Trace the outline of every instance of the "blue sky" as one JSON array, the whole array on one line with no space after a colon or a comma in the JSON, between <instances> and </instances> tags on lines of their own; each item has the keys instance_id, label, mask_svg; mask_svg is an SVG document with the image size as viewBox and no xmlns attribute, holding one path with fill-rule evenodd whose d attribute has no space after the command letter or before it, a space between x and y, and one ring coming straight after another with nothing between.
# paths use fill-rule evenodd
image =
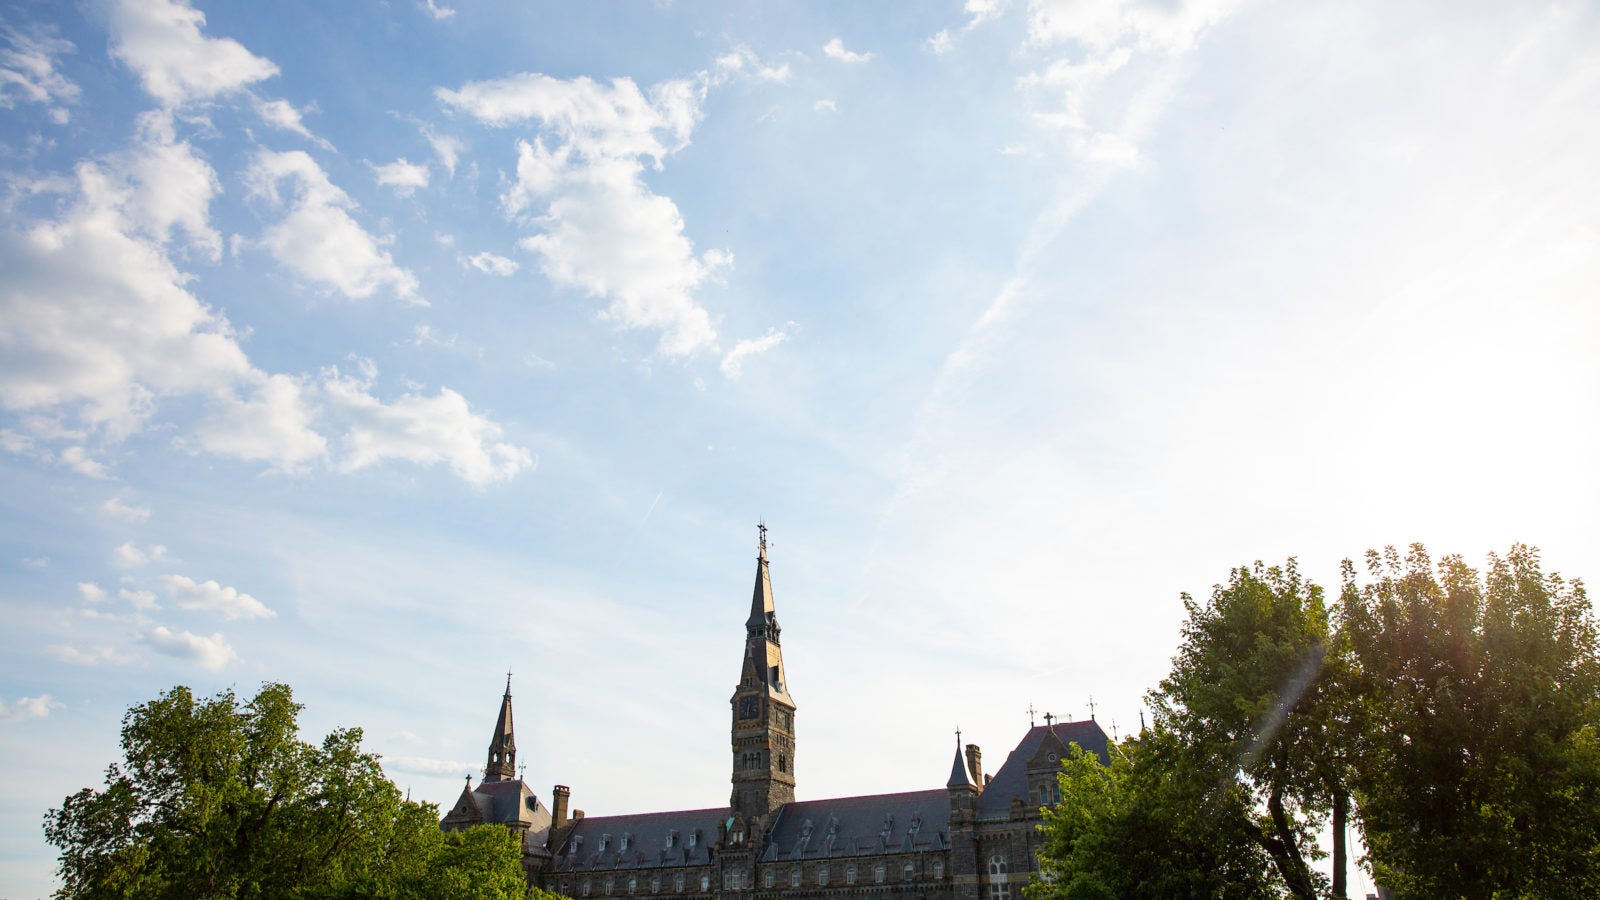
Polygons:
<instances>
[{"instance_id":1,"label":"blue sky","mask_svg":"<svg viewBox=\"0 0 1600 900\"><path fill-rule=\"evenodd\" d=\"M961 2L910 4L197 3L113 0L81 4L9 2L0 17L0 598L7 623L0 645L0 893L47 894L54 864L39 818L115 758L121 712L175 684L249 692L266 679L293 684L310 734L355 724L413 795L447 804L482 760L505 670L514 671L520 757L536 790L569 783L575 806L596 814L714 805L727 796L726 729L760 517L772 527L774 584L798 713L800 795L810 798L941 784L957 728L998 756L1018 739L1033 708L1130 728L1177 646L1182 591L1203 595L1235 565L1289 558L1332 587L1340 558L1414 540L1473 559L1527 541L1565 575L1600 572L1595 449L1600 393L1600 21L1592 4Z\"/></svg>"}]
</instances>

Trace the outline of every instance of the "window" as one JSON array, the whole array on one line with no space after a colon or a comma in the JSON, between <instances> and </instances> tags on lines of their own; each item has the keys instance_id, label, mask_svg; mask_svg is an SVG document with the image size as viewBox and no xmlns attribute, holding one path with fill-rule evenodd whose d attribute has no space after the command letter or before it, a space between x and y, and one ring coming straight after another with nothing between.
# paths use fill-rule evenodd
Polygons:
<instances>
[{"instance_id":1,"label":"window","mask_svg":"<svg viewBox=\"0 0 1600 900\"><path fill-rule=\"evenodd\" d=\"M818 886L826 886L828 882L828 876L829 874L827 865L823 865L818 868L817 875L817 882Z\"/></svg>"},{"instance_id":2,"label":"window","mask_svg":"<svg viewBox=\"0 0 1600 900\"><path fill-rule=\"evenodd\" d=\"M763 883L766 888L769 888L773 887L775 879L775 875L773 871L769 870L764 873L763 879Z\"/></svg>"},{"instance_id":3,"label":"window","mask_svg":"<svg viewBox=\"0 0 1600 900\"><path fill-rule=\"evenodd\" d=\"M687 848L692 849L696 847L698 835L698 829L690 832L687 838Z\"/></svg>"},{"instance_id":4,"label":"window","mask_svg":"<svg viewBox=\"0 0 1600 900\"><path fill-rule=\"evenodd\" d=\"M666 838L666 843L665 845L667 849L672 849L675 845L677 833L676 831L669 831Z\"/></svg>"},{"instance_id":5,"label":"window","mask_svg":"<svg viewBox=\"0 0 1600 900\"><path fill-rule=\"evenodd\" d=\"M658 874L651 877L650 890L653 893L660 893L660 878Z\"/></svg>"},{"instance_id":6,"label":"window","mask_svg":"<svg viewBox=\"0 0 1600 900\"><path fill-rule=\"evenodd\" d=\"M802 879L802 872L801 867L797 866L791 871L790 883L791 887L799 887Z\"/></svg>"},{"instance_id":7,"label":"window","mask_svg":"<svg viewBox=\"0 0 1600 900\"><path fill-rule=\"evenodd\" d=\"M933 867L933 878L936 880L942 880L944 873L944 865L942 860L935 860Z\"/></svg>"},{"instance_id":8,"label":"window","mask_svg":"<svg viewBox=\"0 0 1600 900\"><path fill-rule=\"evenodd\" d=\"M874 879L875 883L883 883L885 879L885 873L886 871L884 863L879 863L874 866Z\"/></svg>"},{"instance_id":9,"label":"window","mask_svg":"<svg viewBox=\"0 0 1600 900\"><path fill-rule=\"evenodd\" d=\"M637 877L630 877L628 881L628 893L631 895L636 893L637 889Z\"/></svg>"},{"instance_id":10,"label":"window","mask_svg":"<svg viewBox=\"0 0 1600 900\"><path fill-rule=\"evenodd\" d=\"M603 884L603 893L607 895L613 894L614 890L614 881L610 878L606 878Z\"/></svg>"},{"instance_id":11,"label":"window","mask_svg":"<svg viewBox=\"0 0 1600 900\"><path fill-rule=\"evenodd\" d=\"M1004 883L996 883L990 885L990 891L989 896L990 900L1010 900L1011 895L1009 885Z\"/></svg>"},{"instance_id":12,"label":"window","mask_svg":"<svg viewBox=\"0 0 1600 900\"><path fill-rule=\"evenodd\" d=\"M597 847L598 852L605 852L609 842L609 834L601 834Z\"/></svg>"},{"instance_id":13,"label":"window","mask_svg":"<svg viewBox=\"0 0 1600 900\"><path fill-rule=\"evenodd\" d=\"M1002 854L991 857L989 864L989 873L991 876L1000 875L1005 875L1007 871L1007 861L1005 856Z\"/></svg>"},{"instance_id":14,"label":"window","mask_svg":"<svg viewBox=\"0 0 1600 900\"><path fill-rule=\"evenodd\" d=\"M622 852L626 852L629 848L631 840L631 835L625 832L621 837L619 851Z\"/></svg>"},{"instance_id":15,"label":"window","mask_svg":"<svg viewBox=\"0 0 1600 900\"><path fill-rule=\"evenodd\" d=\"M591 892L591 882L586 878L581 885L581 894L585 897L589 896Z\"/></svg>"},{"instance_id":16,"label":"window","mask_svg":"<svg viewBox=\"0 0 1600 900\"><path fill-rule=\"evenodd\" d=\"M851 864L847 866L845 873L845 878L846 884L853 885L856 883L857 871L855 864Z\"/></svg>"},{"instance_id":17,"label":"window","mask_svg":"<svg viewBox=\"0 0 1600 900\"><path fill-rule=\"evenodd\" d=\"M906 862L903 867L903 880L908 882L914 879L915 870L914 865L910 862Z\"/></svg>"},{"instance_id":18,"label":"window","mask_svg":"<svg viewBox=\"0 0 1600 900\"><path fill-rule=\"evenodd\" d=\"M685 883L685 877L683 873L679 873L675 875L674 884L674 890L677 892L683 892Z\"/></svg>"},{"instance_id":19,"label":"window","mask_svg":"<svg viewBox=\"0 0 1600 900\"><path fill-rule=\"evenodd\" d=\"M700 890L703 892L709 891L710 887L710 878L709 874L703 874L700 879Z\"/></svg>"}]
</instances>

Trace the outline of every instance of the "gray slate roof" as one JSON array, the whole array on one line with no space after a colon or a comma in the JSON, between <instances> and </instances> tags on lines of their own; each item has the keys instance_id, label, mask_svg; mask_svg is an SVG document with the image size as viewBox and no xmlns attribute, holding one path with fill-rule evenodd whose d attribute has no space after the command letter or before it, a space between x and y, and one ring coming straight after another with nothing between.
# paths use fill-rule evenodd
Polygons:
<instances>
[{"instance_id":1,"label":"gray slate roof","mask_svg":"<svg viewBox=\"0 0 1600 900\"><path fill-rule=\"evenodd\" d=\"M554 856L550 872L574 872L629 868L660 868L709 864L710 849L717 839L718 829L732 814L728 807L601 817L586 817L575 822ZM628 848L621 849L626 835Z\"/></svg>"},{"instance_id":2,"label":"gray slate roof","mask_svg":"<svg viewBox=\"0 0 1600 900\"><path fill-rule=\"evenodd\" d=\"M1073 743L1099 756L1102 762L1109 764L1108 737L1094 720L1072 722L1058 722L1052 725L1034 726L1012 751L978 798L976 814L979 819L1006 818L1009 814L1013 798L1019 798L1025 803L1029 802L1027 774L1026 770L1030 760L1052 733L1064 748Z\"/></svg>"},{"instance_id":3,"label":"gray slate roof","mask_svg":"<svg viewBox=\"0 0 1600 900\"><path fill-rule=\"evenodd\" d=\"M942 789L926 791L793 802L782 807L761 857L765 862L949 849L949 791Z\"/></svg>"}]
</instances>

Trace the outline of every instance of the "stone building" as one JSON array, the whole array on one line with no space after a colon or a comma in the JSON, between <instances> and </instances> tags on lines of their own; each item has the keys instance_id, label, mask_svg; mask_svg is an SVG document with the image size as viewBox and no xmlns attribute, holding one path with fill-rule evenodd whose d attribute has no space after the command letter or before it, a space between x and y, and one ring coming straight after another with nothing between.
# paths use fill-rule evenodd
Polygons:
<instances>
[{"instance_id":1,"label":"stone building","mask_svg":"<svg viewBox=\"0 0 1600 900\"><path fill-rule=\"evenodd\" d=\"M985 775L978 745L957 746L946 785L921 791L815 800L796 800L797 706L789 693L771 584L763 526L738 683L730 700L731 793L727 804L700 809L613 816L569 814L570 789L556 784L548 811L516 774L509 679L490 747L483 780L476 789L469 783L441 826L448 829L498 822L522 832L525 864L531 883L582 900L727 897L755 900L859 896L964 900L1021 900L1021 887L1035 870L1041 805L1060 800L1055 775L1071 743L1106 758L1108 737L1093 720L1032 725L993 775Z\"/></svg>"}]
</instances>

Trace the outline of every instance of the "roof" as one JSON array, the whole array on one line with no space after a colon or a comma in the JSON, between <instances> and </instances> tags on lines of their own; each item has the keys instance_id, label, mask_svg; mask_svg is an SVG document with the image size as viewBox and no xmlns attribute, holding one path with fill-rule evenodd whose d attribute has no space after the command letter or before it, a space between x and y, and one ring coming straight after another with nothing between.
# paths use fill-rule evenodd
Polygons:
<instances>
[{"instance_id":1,"label":"roof","mask_svg":"<svg viewBox=\"0 0 1600 900\"><path fill-rule=\"evenodd\" d=\"M979 796L976 808L977 818L1007 818L1014 798L1027 802L1028 792L1027 771L1031 760L1045 741L1053 739L1061 744L1063 751L1073 742L1087 751L1097 754L1103 762L1109 764L1108 737L1093 719L1073 722L1057 722L1052 725L1034 726L1011 752Z\"/></svg>"},{"instance_id":2,"label":"roof","mask_svg":"<svg viewBox=\"0 0 1600 900\"><path fill-rule=\"evenodd\" d=\"M483 781L472 793L486 822L500 824L523 822L536 829L548 826L551 821L551 815L524 781L519 779L507 781Z\"/></svg>"},{"instance_id":3,"label":"roof","mask_svg":"<svg viewBox=\"0 0 1600 900\"><path fill-rule=\"evenodd\" d=\"M606 870L617 868L648 868L703 865L710 863L710 851L718 836L718 827L725 824L733 814L728 807L600 817L586 817L575 821L553 857L550 872L568 872Z\"/></svg>"},{"instance_id":4,"label":"roof","mask_svg":"<svg viewBox=\"0 0 1600 900\"><path fill-rule=\"evenodd\" d=\"M949 849L949 793L943 789L925 791L794 802L782 806L760 859L764 862Z\"/></svg>"},{"instance_id":5,"label":"roof","mask_svg":"<svg viewBox=\"0 0 1600 900\"><path fill-rule=\"evenodd\" d=\"M956 752L951 774L947 782L946 788L972 788L973 784L967 770L966 763L961 749L958 745Z\"/></svg>"}]
</instances>

